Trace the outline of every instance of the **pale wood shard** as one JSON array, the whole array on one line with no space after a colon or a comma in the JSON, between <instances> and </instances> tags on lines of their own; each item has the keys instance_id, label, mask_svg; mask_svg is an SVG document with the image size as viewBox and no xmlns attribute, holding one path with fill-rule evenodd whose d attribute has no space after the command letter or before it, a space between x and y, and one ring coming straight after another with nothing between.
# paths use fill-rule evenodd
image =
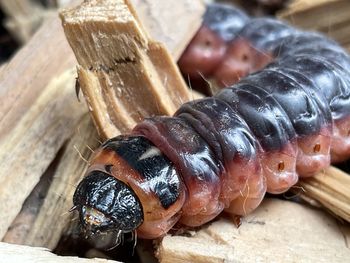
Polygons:
<instances>
[{"instance_id":1,"label":"pale wood shard","mask_svg":"<svg viewBox=\"0 0 350 263\"><path fill-rule=\"evenodd\" d=\"M350 175L334 167L330 167L324 171L312 177L306 179L300 180L297 185L301 188L293 188L295 192L308 202L312 204L316 201L323 205L323 206L334 214L349 222L350 222L350 193L349 189L350 183Z\"/></svg>"},{"instance_id":2,"label":"pale wood shard","mask_svg":"<svg viewBox=\"0 0 350 263\"><path fill-rule=\"evenodd\" d=\"M290 2L286 9L281 11L278 16L283 19L287 20L294 25L303 28L321 31L330 37L336 40L343 45L350 45L350 39L350 1L346 0L295 0Z\"/></svg>"},{"instance_id":3,"label":"pale wood shard","mask_svg":"<svg viewBox=\"0 0 350 263\"><path fill-rule=\"evenodd\" d=\"M124 132L128 132L137 123L146 117L157 115L172 115L179 106L190 99L190 94L180 73L169 53L164 45L152 39L142 26L134 9L128 1L124 0L113 1L109 0L90 0L75 8L61 12L61 17L67 38L75 54L80 65L78 68L79 82L86 99L100 135L105 138L110 138ZM155 1L153 8L157 10L157 3L162 6L163 1ZM159 14L161 9L152 12L148 9L149 14L155 15ZM203 10L199 9L197 14L202 14ZM176 39L176 44L184 40ZM157 20L160 24L164 20ZM187 6L185 1L182 5ZM171 38L168 43L172 43ZM175 48L175 43L171 44Z\"/></svg>"},{"instance_id":4,"label":"pale wood shard","mask_svg":"<svg viewBox=\"0 0 350 263\"><path fill-rule=\"evenodd\" d=\"M0 80L0 100L1 102L0 107L0 144L16 125L40 94L54 77L61 74L66 70L73 67L76 63L74 56L69 46L66 41L60 24L58 18L52 18L47 20L37 33L7 64L1 71Z\"/></svg>"},{"instance_id":5,"label":"pale wood shard","mask_svg":"<svg viewBox=\"0 0 350 263\"><path fill-rule=\"evenodd\" d=\"M1 262L12 263L16 263L20 262L31 263L41 262L52 263L119 263L116 261L96 258L92 259L87 259L75 257L63 256L58 256L50 252L48 249L40 247L32 247L20 245L17 245L0 242L0 248Z\"/></svg>"},{"instance_id":6,"label":"pale wood shard","mask_svg":"<svg viewBox=\"0 0 350 263\"><path fill-rule=\"evenodd\" d=\"M158 251L158 257L161 263L200 262L210 263L215 262L327 262L347 262L350 257L350 251L346 246L346 241L335 220L324 212L311 209L291 202L271 199L266 199L258 209L243 219L242 225L238 228L227 219L221 219L200 230L190 237L167 235L160 244Z\"/></svg>"},{"instance_id":7,"label":"pale wood shard","mask_svg":"<svg viewBox=\"0 0 350 263\"><path fill-rule=\"evenodd\" d=\"M30 195L26 199L22 206L21 210L9 227L8 230L2 240L3 242L17 244L24 244L27 236L33 225L42 205L51 183L56 164L59 162L56 159L48 168L45 172L41 177L39 182L32 191Z\"/></svg>"},{"instance_id":8,"label":"pale wood shard","mask_svg":"<svg viewBox=\"0 0 350 263\"><path fill-rule=\"evenodd\" d=\"M65 39L62 28L56 13L54 17L48 18L42 27L26 46L21 49L6 65L2 65L0 72L0 129L0 159L2 163L0 171L0 181L3 182L0 195L0 207L3 213L0 219L0 237L10 242L23 243L36 218L36 210L40 208L40 203L33 204L36 194L32 190L56 155L58 151L74 129L75 125L86 110L84 105L78 105L73 91L76 73L73 68L76 63L73 53ZM20 214L16 215L20 210L24 201L31 191L33 196L29 198L32 206L28 209L23 209ZM21 12L30 15L30 8L22 8ZM26 1L16 1L20 6L25 7ZM16 2L6 1L14 6ZM11 228L4 237L5 233L10 226Z\"/></svg>"},{"instance_id":9,"label":"pale wood shard","mask_svg":"<svg viewBox=\"0 0 350 263\"><path fill-rule=\"evenodd\" d=\"M59 164L56 171L48 193L43 205L24 243L33 246L43 246L52 249L56 247L60 238L73 219L77 220L77 216L67 211L73 206L72 199L76 187L83 177L87 167L87 161L92 153L92 149L99 147L99 139L96 131L93 126L90 116L85 115L81 122L76 126L75 133L69 141L63 153Z\"/></svg>"},{"instance_id":10,"label":"pale wood shard","mask_svg":"<svg viewBox=\"0 0 350 263\"><path fill-rule=\"evenodd\" d=\"M45 17L51 14L51 12L46 10L40 5L37 2L28 0L0 0L0 5L2 9L7 16L4 25L16 39L18 41L21 43L27 42L37 29L40 25Z\"/></svg>"},{"instance_id":11,"label":"pale wood shard","mask_svg":"<svg viewBox=\"0 0 350 263\"><path fill-rule=\"evenodd\" d=\"M159 42L164 43L166 47L170 52L173 58L177 60L201 24L201 16L204 12L205 6L203 1L184 0L180 1L165 1L143 0L130 0L134 7L136 12L140 18L142 24L150 34L151 37Z\"/></svg>"},{"instance_id":12,"label":"pale wood shard","mask_svg":"<svg viewBox=\"0 0 350 263\"><path fill-rule=\"evenodd\" d=\"M30 76L23 76L22 83L23 93L17 94L16 103L16 108L11 105L7 105L8 100L4 100L0 107L9 106L8 111L2 116L1 123L6 124L1 126L0 131L0 160L1 164L0 175L0 209L2 212L0 219L0 236L2 239L8 228L20 210L24 201L38 182L43 173L52 161L63 144L74 130L74 128L79 120L86 111L85 105L77 103L74 91L74 70L72 69L59 77L55 78L45 87L41 86L45 81L40 82L32 79L42 90L38 90L34 85L31 95L31 88L24 86L26 77L30 79ZM11 72L14 83L21 82L16 79L22 78L15 72ZM46 76L38 76L37 79L45 79L51 75ZM56 74L62 68L58 65L56 65ZM8 92L15 92L17 87L8 90ZM7 131L8 126L13 126L11 130ZM45 64L41 67L52 67ZM13 98L5 96L9 101ZM58 62L51 59L50 63ZM21 69L21 64L17 64L18 68ZM24 94L28 94L28 97L23 98ZM33 94L37 96L33 98ZM63 60L63 65L66 65Z\"/></svg>"},{"instance_id":13,"label":"pale wood shard","mask_svg":"<svg viewBox=\"0 0 350 263\"><path fill-rule=\"evenodd\" d=\"M85 115L75 128L75 133L70 139L63 152L56 170L54 174L50 188L42 206L37 216L35 221L25 239L24 244L32 246L42 246L53 250L57 245L62 235L66 230L73 219L77 220L77 215L73 213L68 213L69 209L73 206L72 199L76 187L83 177L87 167L87 161L92 153L92 149L99 147L99 139L96 131L94 128L89 115Z\"/></svg>"},{"instance_id":14,"label":"pale wood shard","mask_svg":"<svg viewBox=\"0 0 350 263\"><path fill-rule=\"evenodd\" d=\"M65 141L73 131L76 124L86 111L84 105L79 105L76 101L74 93L74 81L76 74L73 68L76 63L73 53L65 39L61 25L56 13L54 17L48 18L36 34L6 65L2 65L0 72L0 158L1 163L0 176L0 208L2 212L0 219L0 238L2 239L12 222L21 224L19 232L9 232L6 238L15 242L23 242L23 239L35 218L32 211L25 211L17 217L18 221L13 222L27 197L39 180L41 176L50 164ZM11 5L19 4L24 7L21 11L30 15L30 8L25 8L26 1L5 1Z\"/></svg>"}]
</instances>

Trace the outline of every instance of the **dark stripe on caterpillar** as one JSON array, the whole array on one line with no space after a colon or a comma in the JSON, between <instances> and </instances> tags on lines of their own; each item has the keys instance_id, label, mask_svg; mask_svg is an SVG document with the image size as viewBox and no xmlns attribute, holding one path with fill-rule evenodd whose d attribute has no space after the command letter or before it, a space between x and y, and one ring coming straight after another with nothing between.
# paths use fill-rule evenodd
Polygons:
<instances>
[{"instance_id":1,"label":"dark stripe on caterpillar","mask_svg":"<svg viewBox=\"0 0 350 263\"><path fill-rule=\"evenodd\" d=\"M161 153L150 141L143 137L124 137L121 136L110 139L101 145L102 150L112 151L129 164L131 168L138 172L142 181L148 184L148 190L155 194L159 199L160 202L165 209L171 206L178 198L180 189L179 190L180 182L175 175L176 171L173 165L168 158ZM109 173L111 173L111 168L109 168Z\"/></svg>"},{"instance_id":2,"label":"dark stripe on caterpillar","mask_svg":"<svg viewBox=\"0 0 350 263\"><path fill-rule=\"evenodd\" d=\"M124 206L142 207L142 221L137 216L132 227L119 227L114 230L126 232L137 229L139 236L146 238L154 238L164 235L177 222L190 226L198 226L213 219L223 210L236 215L248 214L258 206L266 192L279 193L286 191L301 177L310 176L329 165L331 156L334 162L350 157L350 76L349 71L350 59L346 52L333 41L319 34L300 31L282 22L268 18L251 19L239 10L223 5L216 4L209 7L204 19L204 24L185 52L179 63L184 74L189 74L194 82L203 77L212 79L219 85L232 84L212 97L186 103L180 107L173 117L160 116L147 119L136 126L130 135L119 136L104 143L92 158L88 173L101 172L116 184L118 190L121 181L124 194L118 200ZM112 214L117 219L119 211L112 209L108 199L93 198L99 191L87 192L90 188L83 185L98 185L97 177L87 176L78 187L73 204L79 208L82 224L93 224L95 229L99 229L99 222L112 222L105 219ZM89 216L101 219L90 222L83 209L89 208ZM127 188L136 195L130 195Z\"/></svg>"}]
</instances>

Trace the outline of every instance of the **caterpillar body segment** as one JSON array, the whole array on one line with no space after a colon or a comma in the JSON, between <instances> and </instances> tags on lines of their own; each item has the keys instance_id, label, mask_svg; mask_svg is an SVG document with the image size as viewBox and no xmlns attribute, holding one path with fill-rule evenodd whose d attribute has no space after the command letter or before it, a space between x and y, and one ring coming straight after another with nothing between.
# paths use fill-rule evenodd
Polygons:
<instances>
[{"instance_id":1,"label":"caterpillar body segment","mask_svg":"<svg viewBox=\"0 0 350 263\"><path fill-rule=\"evenodd\" d=\"M204 19L204 23L178 63L184 74L189 75L193 83L200 83L203 78L208 78L225 87L213 96L183 104L172 117L159 116L146 119L137 125L129 135L122 135L107 141L95 152L86 176L77 188L73 202L79 211L82 224L92 232L107 231L131 232L136 230L141 238L155 238L165 235L177 222L192 227L199 226L211 220L224 210L234 215L244 215L257 208L266 193L282 193L294 185L300 177L311 176L335 162L349 158L350 152L350 57L337 43L319 34L301 31L279 21L269 18L250 18L241 11L225 5L214 4L209 7Z\"/></svg>"}]
</instances>

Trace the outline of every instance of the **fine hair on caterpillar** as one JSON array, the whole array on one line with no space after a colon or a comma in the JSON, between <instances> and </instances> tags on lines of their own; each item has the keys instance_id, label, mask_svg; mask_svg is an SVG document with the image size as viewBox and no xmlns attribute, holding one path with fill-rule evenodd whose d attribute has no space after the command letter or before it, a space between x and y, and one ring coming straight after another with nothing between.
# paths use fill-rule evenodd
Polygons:
<instances>
[{"instance_id":1,"label":"fine hair on caterpillar","mask_svg":"<svg viewBox=\"0 0 350 263\"><path fill-rule=\"evenodd\" d=\"M178 222L186 226L195 227L210 221L223 211L235 215L244 215L254 210L260 203L266 192L275 194L285 192L296 183L299 177L309 177L329 166L331 161L338 162L350 157L350 57L336 42L316 33L302 31L273 18L251 18L238 9L225 5L213 4L208 7L203 24L178 62L184 75L190 77L191 86L200 88L206 80L223 87L213 96L183 104L172 117L158 116L146 119L139 123L130 134L118 136L103 143L94 153L85 177L77 187L73 201L83 227L91 233L113 232L119 235L136 231L139 237L151 239L163 236Z\"/></svg>"}]
</instances>

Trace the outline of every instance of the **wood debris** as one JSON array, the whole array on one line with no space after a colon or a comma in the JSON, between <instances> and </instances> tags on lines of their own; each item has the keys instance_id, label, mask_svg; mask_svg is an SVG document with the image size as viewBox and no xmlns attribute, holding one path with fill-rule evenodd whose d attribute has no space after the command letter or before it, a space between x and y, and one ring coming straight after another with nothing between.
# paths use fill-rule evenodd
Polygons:
<instances>
[{"instance_id":1,"label":"wood debris","mask_svg":"<svg viewBox=\"0 0 350 263\"><path fill-rule=\"evenodd\" d=\"M346 241L336 221L331 217L323 212L290 202L274 199L265 199L261 206L251 214L243 218L241 226L237 228L230 220L221 219L196 232L193 236L173 236L167 235L163 240L158 250L158 257L161 263L198 262L196 263L239 262L345 262L350 258L350 251L346 245Z\"/></svg>"},{"instance_id":2,"label":"wood debris","mask_svg":"<svg viewBox=\"0 0 350 263\"><path fill-rule=\"evenodd\" d=\"M32 247L20 245L9 244L0 242L0 254L2 259L7 259L1 262L12 263L24 262L28 263L32 262L61 263L118 263L117 261L102 259L96 259L98 258L90 259L85 259L76 257L58 256L52 253L45 248L37 247Z\"/></svg>"},{"instance_id":3,"label":"wood debris","mask_svg":"<svg viewBox=\"0 0 350 263\"><path fill-rule=\"evenodd\" d=\"M79 82L88 104L94 121L101 136L105 138L110 138L129 131L139 122L146 117L154 115L172 115L179 106L190 99L187 87L179 71L165 46L150 37L143 27L134 9L128 1L122 0L115 1L109 0L95 0L86 2L74 9L63 11L61 17L67 38L75 54L80 65L78 68ZM192 17L200 17L203 11L199 8L197 13L191 12ZM147 12L147 18L151 14L151 18L161 12ZM161 25L163 21L159 17L155 20ZM194 28L191 32L184 35L193 35ZM162 1L156 1L161 5ZM187 12L192 10L187 8Z\"/></svg>"},{"instance_id":4,"label":"wood debris","mask_svg":"<svg viewBox=\"0 0 350 263\"><path fill-rule=\"evenodd\" d=\"M53 14L53 10L48 10L44 9L41 5L36 2L28 0L0 0L0 6L7 16L7 18L5 22L5 26L17 41L22 44L28 41L37 29L41 24L45 18Z\"/></svg>"},{"instance_id":5,"label":"wood debris","mask_svg":"<svg viewBox=\"0 0 350 263\"><path fill-rule=\"evenodd\" d=\"M330 167L314 176L306 179L300 180L296 186L291 189L306 201L314 205L315 201L320 204L327 209L333 214L349 222L350 222L350 193L349 189L350 183L350 175L334 167Z\"/></svg>"},{"instance_id":6,"label":"wood debris","mask_svg":"<svg viewBox=\"0 0 350 263\"><path fill-rule=\"evenodd\" d=\"M130 0L142 24L150 35L150 37L156 41L164 44L174 60L178 59L193 36L202 23L200 17L204 12L204 6L202 2L197 0L195 1L191 0L173 1L137 0Z\"/></svg>"},{"instance_id":7,"label":"wood debris","mask_svg":"<svg viewBox=\"0 0 350 263\"><path fill-rule=\"evenodd\" d=\"M287 20L292 24L298 27L310 30L314 30L321 31L341 44L348 49L350 48L350 6L350 1L346 0L292 0L286 9L281 11L278 16L283 19Z\"/></svg>"},{"instance_id":8,"label":"wood debris","mask_svg":"<svg viewBox=\"0 0 350 263\"><path fill-rule=\"evenodd\" d=\"M70 138L69 142L64 149L57 168L55 172L47 195L42 206L23 243L24 244L34 246L43 246L50 249L54 249L57 245L62 235L67 232L70 224L78 219L77 215L67 211L73 206L72 197L77 185L84 176L87 166L86 162L92 153L92 149L99 147L99 139L96 131L93 126L90 116L87 113L76 126L74 135Z\"/></svg>"},{"instance_id":9,"label":"wood debris","mask_svg":"<svg viewBox=\"0 0 350 263\"><path fill-rule=\"evenodd\" d=\"M78 121L86 110L84 105L76 103L74 89L69 85L73 82L66 81L62 83L57 77L76 63L73 55L64 39L63 31L60 26L58 18L48 20L31 41L1 70L0 81L1 92L0 97L1 102L0 109L0 159L1 163L0 176L0 207L2 212L0 228L1 239L20 210L23 202L38 182L41 176L55 157L58 151L74 129Z\"/></svg>"}]
</instances>

